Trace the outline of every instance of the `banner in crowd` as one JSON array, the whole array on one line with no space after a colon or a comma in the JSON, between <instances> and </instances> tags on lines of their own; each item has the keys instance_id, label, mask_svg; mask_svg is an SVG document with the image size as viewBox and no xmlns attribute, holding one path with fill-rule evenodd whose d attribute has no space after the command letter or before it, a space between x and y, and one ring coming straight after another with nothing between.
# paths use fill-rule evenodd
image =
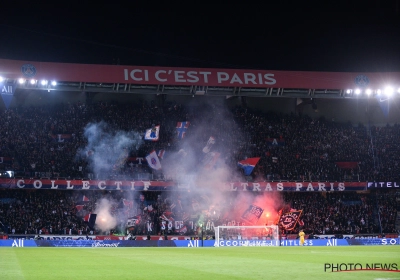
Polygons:
<instances>
[{"instance_id":1,"label":"banner in crowd","mask_svg":"<svg viewBox=\"0 0 400 280\"><path fill-rule=\"evenodd\" d=\"M293 211L285 213L282 214L279 221L280 225L286 230L290 230L294 229L297 224L302 213L302 210L297 210Z\"/></svg>"},{"instance_id":2,"label":"banner in crowd","mask_svg":"<svg viewBox=\"0 0 400 280\"><path fill-rule=\"evenodd\" d=\"M134 181L100 180L79 180L35 179L9 178L0 178L0 188L38 189L51 189L74 190L130 190L143 191L172 190L176 188L182 188L183 182L178 183L173 181ZM244 191L255 192L292 191L301 192L299 191L314 192L337 191L359 191L366 190L367 182L228 182L221 183L217 186L219 190L237 192ZM194 185L186 185L186 188L202 188L192 183Z\"/></svg>"},{"instance_id":3,"label":"banner in crowd","mask_svg":"<svg viewBox=\"0 0 400 280\"><path fill-rule=\"evenodd\" d=\"M389 188L387 189L394 188L400 188L400 182L368 182L367 187L368 189L377 188Z\"/></svg>"}]
</instances>

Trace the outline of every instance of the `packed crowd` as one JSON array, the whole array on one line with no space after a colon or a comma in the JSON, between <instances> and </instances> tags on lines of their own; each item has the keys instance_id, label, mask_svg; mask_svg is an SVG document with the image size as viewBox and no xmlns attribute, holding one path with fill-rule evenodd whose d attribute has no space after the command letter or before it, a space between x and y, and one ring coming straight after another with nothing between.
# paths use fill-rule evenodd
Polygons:
<instances>
[{"instance_id":1,"label":"packed crowd","mask_svg":"<svg viewBox=\"0 0 400 280\"><path fill-rule=\"evenodd\" d=\"M88 137L84 129L90 123L107 124L107 131L139 132L139 137L134 143L124 147L127 158L144 157L151 151L163 149L169 154L176 153L189 143L196 154L198 164L185 165L184 172L190 172L198 168L204 154L200 153L211 135L217 140L212 149L220 154L219 162L223 162L230 170L227 180L238 177L242 180L289 180L312 181L399 181L400 167L400 126L373 127L328 121L323 118L313 119L305 116L258 112L242 107L229 109L214 105L199 105L195 107L186 107L176 104L157 106L153 103L123 104L104 102L89 104L67 104L44 107L20 107L0 112L0 155L1 159L0 170L13 170L17 176L42 177L99 178L100 174L110 177L123 176L134 179L139 174L150 174L155 172L146 165L126 161L110 163L108 169L97 173L90 166L90 151L86 149L88 145ZM250 157L262 157L251 176L245 178L237 166L237 162ZM144 131L156 125L160 125L159 141L142 141ZM179 141L176 132L176 124L183 121L190 122L185 138ZM157 172L158 179L171 176ZM350 163L345 169L338 162ZM57 138L59 134L67 136L63 139Z\"/></svg>"},{"instance_id":2,"label":"packed crowd","mask_svg":"<svg viewBox=\"0 0 400 280\"><path fill-rule=\"evenodd\" d=\"M244 202L237 199L240 194L236 193L225 194L225 201L216 201L209 197L188 192L172 192L155 191L151 192L87 191L39 190L8 190L2 189L0 193L0 231L9 234L36 235L59 235L120 234L126 235L128 232L134 235L199 235L199 224L204 224L204 233L210 236L214 235L214 227L221 225L236 225L246 223L241 213L234 212L236 208ZM281 235L296 233L301 227L307 234L320 235L366 234L378 234L398 233L395 227L397 211L397 204L394 192L373 191L375 192L359 194L355 192L329 193L299 193L289 192L281 193L281 205L277 208L289 206L294 209L303 211L299 221L293 230L288 231L281 227ZM91 228L85 218L90 213L97 213L96 227ZM182 221L181 225L175 223L175 221Z\"/></svg>"}]
</instances>

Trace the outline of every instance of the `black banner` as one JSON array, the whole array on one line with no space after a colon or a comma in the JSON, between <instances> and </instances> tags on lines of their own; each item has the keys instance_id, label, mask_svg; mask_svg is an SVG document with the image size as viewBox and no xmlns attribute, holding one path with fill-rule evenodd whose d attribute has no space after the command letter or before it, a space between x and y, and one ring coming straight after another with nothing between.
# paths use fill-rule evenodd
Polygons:
<instances>
[{"instance_id":1,"label":"black banner","mask_svg":"<svg viewBox=\"0 0 400 280\"><path fill-rule=\"evenodd\" d=\"M279 221L280 225L287 230L293 230L296 225L301 215L302 211L303 210L297 210L295 211L294 211L282 214Z\"/></svg>"}]
</instances>

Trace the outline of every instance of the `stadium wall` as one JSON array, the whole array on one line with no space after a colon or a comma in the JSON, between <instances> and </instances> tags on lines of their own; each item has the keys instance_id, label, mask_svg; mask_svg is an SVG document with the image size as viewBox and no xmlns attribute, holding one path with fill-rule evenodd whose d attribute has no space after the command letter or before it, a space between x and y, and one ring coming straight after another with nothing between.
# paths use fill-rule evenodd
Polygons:
<instances>
[{"instance_id":1,"label":"stadium wall","mask_svg":"<svg viewBox=\"0 0 400 280\"><path fill-rule=\"evenodd\" d=\"M126 241L108 240L37 240L11 239L9 240L0 240L0 247L77 247L100 248L134 247L215 247L215 240L156 240L142 241L130 240ZM390 239L386 238L384 239L332 239L310 240L305 241L304 246L368 246L372 245L377 246L391 246L400 245L400 238L394 238ZM288 247L299 246L299 240L282 240L278 241L266 240L251 240L247 242L243 240L220 240L219 247L259 246L263 247L274 246L281 246Z\"/></svg>"}]
</instances>

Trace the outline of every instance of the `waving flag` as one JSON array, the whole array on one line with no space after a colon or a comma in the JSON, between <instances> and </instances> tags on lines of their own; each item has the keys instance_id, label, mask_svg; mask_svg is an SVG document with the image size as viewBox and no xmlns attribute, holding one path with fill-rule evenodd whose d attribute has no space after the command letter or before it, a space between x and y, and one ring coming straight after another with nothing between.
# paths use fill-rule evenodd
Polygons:
<instances>
[{"instance_id":1,"label":"waving flag","mask_svg":"<svg viewBox=\"0 0 400 280\"><path fill-rule=\"evenodd\" d=\"M147 157L146 155L146 159L147 161L149 166L154 169L158 170L161 169L161 164L159 159L155 151L153 150Z\"/></svg>"},{"instance_id":2,"label":"waving flag","mask_svg":"<svg viewBox=\"0 0 400 280\"><path fill-rule=\"evenodd\" d=\"M178 139L183 139L190 124L190 122L177 122L177 127L176 125Z\"/></svg>"},{"instance_id":3,"label":"waving flag","mask_svg":"<svg viewBox=\"0 0 400 280\"><path fill-rule=\"evenodd\" d=\"M256 205L250 205L245 211L242 215L242 219L243 219L251 223L251 224L255 224L260 218L264 210L264 209Z\"/></svg>"},{"instance_id":4,"label":"waving flag","mask_svg":"<svg viewBox=\"0 0 400 280\"><path fill-rule=\"evenodd\" d=\"M147 140L154 141L158 141L159 139L159 133L160 125L156 126L155 126L146 130L144 139Z\"/></svg>"},{"instance_id":5,"label":"waving flag","mask_svg":"<svg viewBox=\"0 0 400 280\"><path fill-rule=\"evenodd\" d=\"M287 230L291 230L295 228L296 224L297 224L302 213L302 210L298 210L294 211L290 211L292 212L284 213L285 214L281 215L280 220L279 222L282 227Z\"/></svg>"},{"instance_id":6,"label":"waving flag","mask_svg":"<svg viewBox=\"0 0 400 280\"><path fill-rule=\"evenodd\" d=\"M257 158L249 158L245 160L239 161L238 164L239 167L243 168L244 172L245 175L248 176L251 174L256 165L260 159L260 157L255 157Z\"/></svg>"},{"instance_id":7,"label":"waving flag","mask_svg":"<svg viewBox=\"0 0 400 280\"><path fill-rule=\"evenodd\" d=\"M89 202L90 201L89 198L84 195L83 196L82 201L85 202Z\"/></svg>"}]
</instances>

